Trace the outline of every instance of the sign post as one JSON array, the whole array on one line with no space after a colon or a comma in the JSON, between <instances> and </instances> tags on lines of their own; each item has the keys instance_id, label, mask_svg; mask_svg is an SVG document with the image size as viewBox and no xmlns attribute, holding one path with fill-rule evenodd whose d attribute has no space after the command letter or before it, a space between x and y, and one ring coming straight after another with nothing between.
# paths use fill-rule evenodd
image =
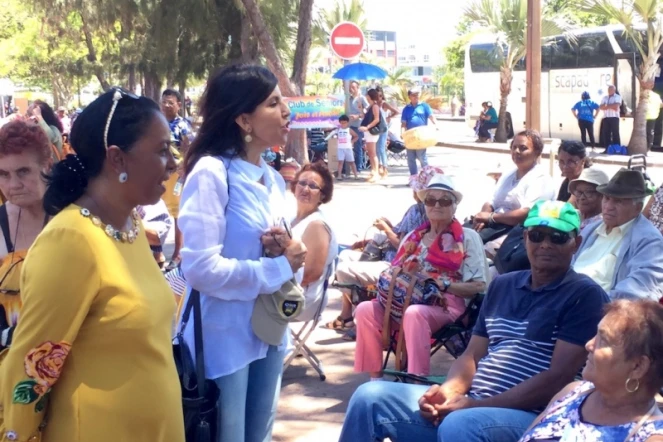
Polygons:
<instances>
[{"instance_id":1,"label":"sign post","mask_svg":"<svg viewBox=\"0 0 663 442\"><path fill-rule=\"evenodd\" d=\"M355 23L349 22L341 22L334 27L330 34L330 43L332 52L337 56L345 61L346 66L349 60L358 57L364 49L365 43L365 37L363 32ZM349 82L344 80L344 89L346 98L345 109L346 114L349 114L350 108Z\"/></svg>"}]
</instances>

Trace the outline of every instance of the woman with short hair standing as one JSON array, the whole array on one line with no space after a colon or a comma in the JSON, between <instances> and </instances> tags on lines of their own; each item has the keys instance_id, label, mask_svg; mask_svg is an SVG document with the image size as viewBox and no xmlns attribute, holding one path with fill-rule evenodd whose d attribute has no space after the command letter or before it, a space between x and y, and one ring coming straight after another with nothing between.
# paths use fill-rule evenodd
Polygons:
<instances>
[{"instance_id":1,"label":"woman with short hair standing","mask_svg":"<svg viewBox=\"0 0 663 442\"><path fill-rule=\"evenodd\" d=\"M177 166L169 150L170 130L156 103L145 97L137 97L119 89L112 89L93 101L74 123L70 141L77 155L69 155L53 167L44 199L46 213L54 216L33 244L23 266L21 285L23 304L20 320L7 355L0 368L0 402L3 406L4 434L0 430L0 440L26 441L41 437L42 442L182 442L184 438L181 390L172 353L171 330L176 307L168 286L152 257L146 236L135 206L157 203L165 189L164 184Z\"/></svg>"},{"instance_id":2,"label":"woman with short hair standing","mask_svg":"<svg viewBox=\"0 0 663 442\"><path fill-rule=\"evenodd\" d=\"M281 175L265 163L261 155L271 145L285 145L289 129L290 110L283 99L275 77L267 68L251 65L232 65L221 70L210 79L202 98L201 113L203 123L185 158L186 181L183 189L179 222L184 238L181 266L189 287L197 289L201 294L203 345L206 377L216 382L220 389L218 442L269 442L278 401L284 354L288 340L287 332L282 336L279 345L271 345L259 338L252 328L252 316L258 295L275 293L302 265L307 250L299 240L289 239L282 222L286 217L285 183ZM183 334L188 346L194 349L193 328L190 320Z\"/></svg>"},{"instance_id":3,"label":"woman with short hair standing","mask_svg":"<svg viewBox=\"0 0 663 442\"><path fill-rule=\"evenodd\" d=\"M46 188L46 183L42 176L51 168L51 145L46 135L37 124L17 118L0 128L0 191L9 198L6 203L0 207L0 350L11 345L12 336L18 321L21 303L20 294L20 272L29 248L43 229L49 218L43 207L43 199Z\"/></svg>"}]
</instances>

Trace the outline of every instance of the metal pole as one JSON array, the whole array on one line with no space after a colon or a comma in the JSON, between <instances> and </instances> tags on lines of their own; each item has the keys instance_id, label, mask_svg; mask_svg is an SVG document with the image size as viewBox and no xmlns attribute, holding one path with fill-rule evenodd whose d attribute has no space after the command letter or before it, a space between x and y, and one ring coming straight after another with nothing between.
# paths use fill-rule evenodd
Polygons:
<instances>
[{"instance_id":1,"label":"metal pole","mask_svg":"<svg viewBox=\"0 0 663 442\"><path fill-rule=\"evenodd\" d=\"M541 98L541 0L528 0L527 19L527 41L526 64L526 128L540 131L540 124L541 114L540 110Z\"/></svg>"}]
</instances>

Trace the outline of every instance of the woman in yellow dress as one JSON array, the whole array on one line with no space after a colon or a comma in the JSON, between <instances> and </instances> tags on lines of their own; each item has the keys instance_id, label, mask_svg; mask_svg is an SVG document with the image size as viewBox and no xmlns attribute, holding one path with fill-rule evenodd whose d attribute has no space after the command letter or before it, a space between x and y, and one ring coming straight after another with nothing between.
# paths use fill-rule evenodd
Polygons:
<instances>
[{"instance_id":1,"label":"woman in yellow dress","mask_svg":"<svg viewBox=\"0 0 663 442\"><path fill-rule=\"evenodd\" d=\"M41 175L48 171L52 163L51 156L51 145L45 133L37 124L23 119L16 119L0 127L0 191L8 197L8 201L0 207L0 351L9 346L17 323L21 304L20 293L20 274L23 262L29 248L42 230L49 218L43 207L43 197L47 186Z\"/></svg>"},{"instance_id":2,"label":"woman in yellow dress","mask_svg":"<svg viewBox=\"0 0 663 442\"><path fill-rule=\"evenodd\" d=\"M144 231L134 207L156 203L164 192L164 183L175 169L175 162L169 149L170 135L168 125L154 101L114 89L99 97L87 107L75 122L71 136L72 145L77 154L68 156L53 168L44 200L45 211L54 216L34 243L24 263L21 280L23 306L12 344L0 368L0 409L5 421L0 440L24 441L40 439L44 442L183 442L184 434L180 387L172 355L171 324L175 310L175 303L150 251Z\"/></svg>"}]
</instances>

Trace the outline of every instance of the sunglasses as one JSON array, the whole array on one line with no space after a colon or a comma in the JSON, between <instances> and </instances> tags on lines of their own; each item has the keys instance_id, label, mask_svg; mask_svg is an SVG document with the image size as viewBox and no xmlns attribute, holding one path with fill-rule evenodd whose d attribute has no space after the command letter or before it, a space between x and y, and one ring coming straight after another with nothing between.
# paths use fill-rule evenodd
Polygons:
<instances>
[{"instance_id":1,"label":"sunglasses","mask_svg":"<svg viewBox=\"0 0 663 442\"><path fill-rule=\"evenodd\" d=\"M452 200L448 198L443 198L437 199L430 197L425 197L424 202L425 206L430 207L436 207L434 206L439 203L440 207L449 207L453 204L453 200Z\"/></svg>"},{"instance_id":2,"label":"sunglasses","mask_svg":"<svg viewBox=\"0 0 663 442\"><path fill-rule=\"evenodd\" d=\"M533 243L542 243L546 237L549 238L550 242L555 245L564 245L572 238L571 234L564 232L556 231L550 232L546 232L539 230L528 230L527 235L528 239Z\"/></svg>"},{"instance_id":3,"label":"sunglasses","mask_svg":"<svg viewBox=\"0 0 663 442\"><path fill-rule=\"evenodd\" d=\"M140 98L136 95L120 88L114 88L114 92L112 100L113 101L112 106L106 121L104 132L104 145L107 151L108 149L108 133L111 122L119 101L124 98L138 99Z\"/></svg>"},{"instance_id":4,"label":"sunglasses","mask_svg":"<svg viewBox=\"0 0 663 442\"><path fill-rule=\"evenodd\" d=\"M576 190L572 193L578 200L582 198L593 199L598 195L598 192L594 191L582 191Z\"/></svg>"},{"instance_id":5,"label":"sunglasses","mask_svg":"<svg viewBox=\"0 0 663 442\"><path fill-rule=\"evenodd\" d=\"M302 180L301 180L297 182L297 185L303 188L307 187L312 191L318 191L322 188L315 183Z\"/></svg>"}]
</instances>

